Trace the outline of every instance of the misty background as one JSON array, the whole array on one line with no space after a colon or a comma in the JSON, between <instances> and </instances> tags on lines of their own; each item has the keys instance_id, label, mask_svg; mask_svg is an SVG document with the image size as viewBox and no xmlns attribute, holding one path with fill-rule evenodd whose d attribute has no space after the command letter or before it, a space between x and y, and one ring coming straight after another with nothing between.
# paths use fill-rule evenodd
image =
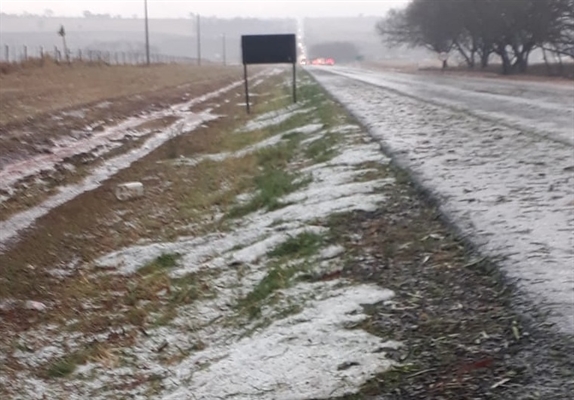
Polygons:
<instances>
[{"instance_id":1,"label":"misty background","mask_svg":"<svg viewBox=\"0 0 574 400\"><path fill-rule=\"evenodd\" d=\"M309 58L331 57L340 63L359 61L378 61L415 62L435 57L424 49L388 48L377 33L376 26L390 8L406 4L406 0L395 0L375 2L305 2L295 1L285 2L269 0L256 2L225 2L209 1L193 3L194 11L189 11L191 2L149 1L150 48L153 53L171 56L196 58L197 52L197 12L212 12L200 15L202 58L215 62L223 62L224 40L227 63L240 63L240 36L247 34L296 33L301 25ZM41 46L48 51L55 46L61 47L61 38L56 34L62 24L65 28L68 47L73 51L81 50L86 51L143 52L145 47L143 11L143 1L108 2L104 1L51 1L3 1L0 10L0 46L10 46L11 58L20 57L25 45L29 55L34 56Z\"/></svg>"}]
</instances>

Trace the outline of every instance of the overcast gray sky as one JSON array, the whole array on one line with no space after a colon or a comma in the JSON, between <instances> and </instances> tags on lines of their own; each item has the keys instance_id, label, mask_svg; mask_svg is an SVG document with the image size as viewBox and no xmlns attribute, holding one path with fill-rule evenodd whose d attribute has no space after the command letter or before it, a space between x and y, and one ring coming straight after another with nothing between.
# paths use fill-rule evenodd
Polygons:
<instances>
[{"instance_id":1,"label":"overcast gray sky","mask_svg":"<svg viewBox=\"0 0 574 400\"><path fill-rule=\"evenodd\" d=\"M281 17L356 16L360 14L378 16L383 16L390 8L405 5L409 0L345 1L271 0L245 1L241 0L229 1L210 0L206 1L180 0L181 1L148 0L150 17L175 18L188 16L190 12L199 13L203 15L215 15L223 17L249 16L262 17ZM127 0L123 1L111 0L59 0L54 1L48 0L41 1L35 0L0 0L0 11L7 13L18 13L27 12L41 15L47 9L52 10L56 15L65 16L80 16L85 9L93 13L118 14L127 17L134 15L143 16L143 8L144 0Z\"/></svg>"}]
</instances>

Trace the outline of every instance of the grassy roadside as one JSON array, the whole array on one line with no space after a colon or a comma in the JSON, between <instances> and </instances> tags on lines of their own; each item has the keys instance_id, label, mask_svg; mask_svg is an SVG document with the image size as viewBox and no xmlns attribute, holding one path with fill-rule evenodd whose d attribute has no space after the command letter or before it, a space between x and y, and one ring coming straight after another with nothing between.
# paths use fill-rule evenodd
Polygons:
<instances>
[{"instance_id":1,"label":"grassy roadside","mask_svg":"<svg viewBox=\"0 0 574 400\"><path fill-rule=\"evenodd\" d=\"M196 303L217 297L222 289L215 283L219 275L233 268L238 281L249 276L251 267L240 261L219 269L175 275L171 272L184 266L184 254L166 250L134 272L124 275L93 266L95 258L125 246L160 241L174 241L187 236L197 237L210 233L226 234L240 228L247 219L289 207L283 196L305 189L311 182L302 169L330 161L344 147L362 135L328 132L310 143L297 129L316 123L327 129L354 122L314 84L305 84L300 93L306 107L315 109L313 113L296 114L281 123L244 132L247 118L236 112L235 91L219 113L238 117L221 119L187 135L182 135L107 182L106 186L62 207L43 220L15 248L0 257L0 299L32 299L48 303L51 312L43 314L17 308L0 314L7 323L0 328L3 348L34 352L34 346L16 337L37 325L54 324L64 331L80 335L79 345L41 364L36 375L52 385L72 378L82 364L95 363L110 369L135 365L126 349L153 338L152 332L159 329L178 329L191 340L184 347L165 342L154 343L154 353L162 365L171 366L208 347L209 337L200 337L198 326L177 327L178 317ZM372 379L356 394L344 398L432 399L510 398L532 379L532 372L520 366L530 359L529 327L511 307L512 289L504 285L489 262L476 258L440 219L437 212L413 187L403 171L377 163L356 165L365 171L356 181L388 180L393 183L378 189L387 200L378 211L342 213L313 221L322 231L307 230L280 241L262 257L265 269L252 277L252 285L232 299L229 318L224 318L225 327L236 327L246 337L285 317L301 312L304 299L294 299L285 293L299 282L326 282L343 277L352 282L376 283L397 293L390 306L382 303L368 308L369 318L359 326L350 326L405 344L397 351L385 350L398 366ZM129 383L118 382L105 390L114 390L119 398L133 387L146 386L146 396L158 395L163 389L162 377L138 371ZM115 183L136 179L146 183L146 197L137 203L115 203L110 192ZM288 106L288 99L275 101L289 90L275 81L263 85L257 111L262 114ZM332 262L336 268L317 271L321 250L334 245L343 246L345 251ZM53 275L54 266L68 265L79 258L80 262L64 275ZM25 367L11 355L6 364L12 372ZM249 147L280 135L282 140L264 148ZM208 157L250 148L236 157Z\"/></svg>"}]
</instances>

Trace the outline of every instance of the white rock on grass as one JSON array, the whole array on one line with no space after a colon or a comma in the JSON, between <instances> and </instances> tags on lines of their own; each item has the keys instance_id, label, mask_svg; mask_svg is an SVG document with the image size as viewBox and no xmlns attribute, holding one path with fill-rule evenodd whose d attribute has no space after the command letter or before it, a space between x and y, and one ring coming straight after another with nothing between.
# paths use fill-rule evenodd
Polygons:
<instances>
[{"instance_id":1,"label":"white rock on grass","mask_svg":"<svg viewBox=\"0 0 574 400\"><path fill-rule=\"evenodd\" d=\"M116 186L114 194L116 198L120 201L125 201L140 198L144 196L144 185L140 182L126 182L128 183L123 183Z\"/></svg>"},{"instance_id":2,"label":"white rock on grass","mask_svg":"<svg viewBox=\"0 0 574 400\"><path fill-rule=\"evenodd\" d=\"M44 303L36 301L29 300L25 302L25 308L29 310L39 311L42 312L47 310L47 307Z\"/></svg>"}]
</instances>

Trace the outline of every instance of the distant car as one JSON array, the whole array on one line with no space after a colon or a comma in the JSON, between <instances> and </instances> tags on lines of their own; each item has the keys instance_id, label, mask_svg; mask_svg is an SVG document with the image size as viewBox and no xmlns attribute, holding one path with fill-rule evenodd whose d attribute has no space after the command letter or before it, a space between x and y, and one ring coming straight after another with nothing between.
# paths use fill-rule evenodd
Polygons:
<instances>
[{"instance_id":1,"label":"distant car","mask_svg":"<svg viewBox=\"0 0 574 400\"><path fill-rule=\"evenodd\" d=\"M335 64L335 63L334 59L330 58L315 58L317 59L313 59L311 63L313 65L319 65L324 66L326 65L331 66Z\"/></svg>"}]
</instances>

